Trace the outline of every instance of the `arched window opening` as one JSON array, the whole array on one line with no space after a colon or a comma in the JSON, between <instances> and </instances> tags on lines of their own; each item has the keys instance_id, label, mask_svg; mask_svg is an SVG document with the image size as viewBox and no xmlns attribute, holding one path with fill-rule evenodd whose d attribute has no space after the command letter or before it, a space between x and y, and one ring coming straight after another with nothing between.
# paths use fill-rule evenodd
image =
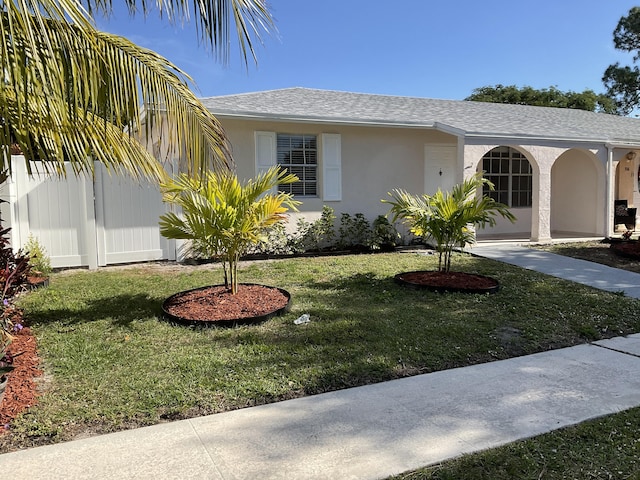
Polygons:
<instances>
[{"instance_id":1,"label":"arched window opening","mask_svg":"<svg viewBox=\"0 0 640 480\"><path fill-rule=\"evenodd\" d=\"M491 191L486 185L483 189L483 194L511 207L532 207L532 169L530 163L524 155L511 147L502 146L493 149L482 158L482 169L484 173L484 177L494 184L495 190Z\"/></svg>"}]
</instances>

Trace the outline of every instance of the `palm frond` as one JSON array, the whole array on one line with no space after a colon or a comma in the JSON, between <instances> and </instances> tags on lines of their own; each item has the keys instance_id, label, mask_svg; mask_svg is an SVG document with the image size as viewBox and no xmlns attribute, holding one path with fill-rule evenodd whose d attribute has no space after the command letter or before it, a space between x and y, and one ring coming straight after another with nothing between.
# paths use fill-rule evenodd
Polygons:
<instances>
[{"instance_id":1,"label":"palm frond","mask_svg":"<svg viewBox=\"0 0 640 480\"><path fill-rule=\"evenodd\" d=\"M17 144L31 161L43 160L45 169L62 173L60 162L71 161L76 171L92 171L93 162L86 160L89 156L106 164L108 168L156 178L162 175L162 165L153 164L151 157L132 144L143 139L142 147L147 147L164 135L164 143L176 146L174 152L167 152L168 157L186 156L186 167L190 174L203 173L209 168L224 169L232 166L230 151L223 128L188 88L190 78L164 58L121 37L97 31L89 14L96 9L110 11L109 1L88 2L88 11L76 0L15 1L5 2L5 8L0 14L0 60L4 75L0 88L0 169L10 169L8 159L12 144ZM222 24L247 14L247 22L271 19L261 1L212 1L197 4L196 10L207 15L206 26L216 19ZM228 40L229 30L209 31L212 43ZM173 14L186 5L180 0L163 4ZM224 20L217 15L232 15ZM127 139L118 129L131 137Z\"/></svg>"},{"instance_id":2,"label":"palm frond","mask_svg":"<svg viewBox=\"0 0 640 480\"><path fill-rule=\"evenodd\" d=\"M168 180L162 184L163 197L166 201L178 205L182 210L182 218L172 213L161 216L161 233L168 238L192 239L194 250L203 255L214 253L221 257L229 266L229 278L233 292L237 292L237 262L250 245L258 242L266 229L284 220L287 208L294 207L299 203L293 200L290 194L282 193L275 194L269 193L281 180L293 182L297 177L284 174L277 166L254 179L241 183L233 172L210 172L202 178L191 178L183 173L175 180Z\"/></svg>"},{"instance_id":3,"label":"palm frond","mask_svg":"<svg viewBox=\"0 0 640 480\"><path fill-rule=\"evenodd\" d=\"M479 173L456 185L447 193L439 189L432 195L413 195L403 190L398 189L389 194L393 199L382 201L391 205L390 212L393 216L393 220L401 219L410 226L412 233L422 237L429 237L435 241L437 250L440 254L439 263L440 269L449 270L452 251L456 247L462 247L475 242L475 234L471 226L496 225L495 217L499 215L514 223L515 217L506 206L487 196L478 196L477 192L486 184L493 190L493 185Z\"/></svg>"}]
</instances>

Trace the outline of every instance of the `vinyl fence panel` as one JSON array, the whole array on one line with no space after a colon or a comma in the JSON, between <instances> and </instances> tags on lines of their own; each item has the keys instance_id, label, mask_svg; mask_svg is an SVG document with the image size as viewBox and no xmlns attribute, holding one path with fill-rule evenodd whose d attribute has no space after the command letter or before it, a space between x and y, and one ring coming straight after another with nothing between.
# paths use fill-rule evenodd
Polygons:
<instances>
[{"instance_id":1,"label":"vinyl fence panel","mask_svg":"<svg viewBox=\"0 0 640 480\"><path fill-rule=\"evenodd\" d=\"M10 204L8 221L12 229L12 244L16 250L25 244L30 234L34 235L46 249L54 268L85 266L91 268L112 264L165 259L175 259L175 243L167 241L159 234L158 216L166 211L157 186L132 180L108 175L100 165L96 165L95 179L75 176L69 167L67 178L61 179L43 174L28 176L23 159L13 157L13 173L8 186Z\"/></svg>"}]
</instances>

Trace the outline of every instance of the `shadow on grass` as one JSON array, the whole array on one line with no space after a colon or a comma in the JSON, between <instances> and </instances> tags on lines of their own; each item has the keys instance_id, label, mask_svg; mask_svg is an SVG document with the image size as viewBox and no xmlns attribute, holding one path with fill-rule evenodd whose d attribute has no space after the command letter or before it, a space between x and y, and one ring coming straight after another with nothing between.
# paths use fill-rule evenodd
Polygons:
<instances>
[{"instance_id":1,"label":"shadow on grass","mask_svg":"<svg viewBox=\"0 0 640 480\"><path fill-rule=\"evenodd\" d=\"M92 322L109 318L114 325L125 326L144 318L161 316L161 307L162 301L144 294L121 293L107 298L101 298L90 301L85 301L83 307L71 308L50 309L45 306L34 309L27 309L27 318L31 326L45 325L57 322L65 326L69 326Z\"/></svg>"}]
</instances>

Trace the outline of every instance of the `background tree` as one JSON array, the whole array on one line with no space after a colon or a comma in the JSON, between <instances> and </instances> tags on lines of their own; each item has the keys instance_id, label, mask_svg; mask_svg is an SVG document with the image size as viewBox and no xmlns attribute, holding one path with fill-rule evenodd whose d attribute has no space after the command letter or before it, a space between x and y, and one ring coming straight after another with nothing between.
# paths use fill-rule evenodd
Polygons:
<instances>
[{"instance_id":1,"label":"background tree","mask_svg":"<svg viewBox=\"0 0 640 480\"><path fill-rule=\"evenodd\" d=\"M602 79L609 95L615 99L618 111L622 114L627 115L640 105L640 69L636 66L622 66L617 62L606 69ZM634 63L640 59L640 7L632 7L627 16L622 16L613 34L614 45L616 49L627 52L635 52L633 58Z\"/></svg>"},{"instance_id":2,"label":"background tree","mask_svg":"<svg viewBox=\"0 0 640 480\"><path fill-rule=\"evenodd\" d=\"M0 172L9 172L11 148L24 152L29 170L36 160L43 169L62 174L64 159L71 162L75 173L93 171L93 160L99 160L111 171L162 178L165 170L138 139L150 140L157 122L166 120L168 141L185 156L190 170L202 172L209 166L228 167L231 161L227 140L221 126L189 89L190 77L166 59L121 37L96 30L93 18L96 14L108 16L112 13L112 2L97 0L11 0L2 3L0 14L0 60L3 77L0 83ZM172 22L187 20L192 13L200 39L226 62L234 24L244 61L254 54L253 41L274 26L263 0L205 0L191 3L184 0L156 0L155 6L160 15ZM131 15L139 6L145 15L152 10L153 2L125 0Z\"/></svg>"},{"instance_id":3,"label":"background tree","mask_svg":"<svg viewBox=\"0 0 640 480\"><path fill-rule=\"evenodd\" d=\"M473 101L553 107L578 109L597 112L610 113L617 113L617 107L613 98L604 94L597 94L591 90L586 90L581 93L570 91L564 92L553 86L546 89L535 89L529 86L520 88L514 85L504 86L499 84L495 86L487 86L474 89L472 94L464 100Z\"/></svg>"}]
</instances>

